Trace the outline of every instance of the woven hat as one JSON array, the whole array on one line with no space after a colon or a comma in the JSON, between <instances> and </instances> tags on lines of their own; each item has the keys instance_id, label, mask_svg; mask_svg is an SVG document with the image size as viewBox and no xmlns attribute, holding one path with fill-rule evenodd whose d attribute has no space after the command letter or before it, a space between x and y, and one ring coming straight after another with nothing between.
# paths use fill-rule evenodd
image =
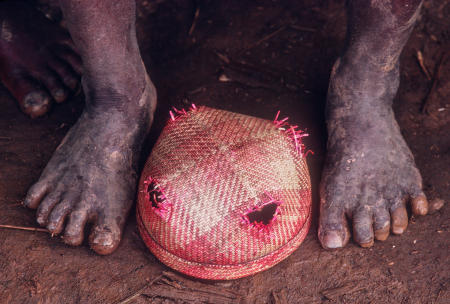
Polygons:
<instances>
[{"instance_id":1,"label":"woven hat","mask_svg":"<svg viewBox=\"0 0 450 304\"><path fill-rule=\"evenodd\" d=\"M141 236L152 253L166 265L178 271L194 277L217 280L238 278L253 274L273 266L287 257L301 244L309 228L311 216L311 185L301 138L306 135L296 127L287 124L287 118L279 121L278 116L272 121L206 107L193 107L188 111L176 111L170 113L171 118L163 130L144 168L139 185L137 212L137 220Z\"/></svg>"}]
</instances>

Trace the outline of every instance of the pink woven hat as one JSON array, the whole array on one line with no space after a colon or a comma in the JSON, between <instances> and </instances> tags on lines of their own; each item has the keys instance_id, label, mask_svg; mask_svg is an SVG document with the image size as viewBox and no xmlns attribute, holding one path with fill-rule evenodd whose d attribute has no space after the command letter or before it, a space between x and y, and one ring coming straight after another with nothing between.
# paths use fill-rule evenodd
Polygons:
<instances>
[{"instance_id":1,"label":"pink woven hat","mask_svg":"<svg viewBox=\"0 0 450 304\"><path fill-rule=\"evenodd\" d=\"M272 121L206 107L193 107L188 111L171 111L171 118L163 130L144 168L139 185L137 219L141 236L152 253L166 265L178 271L194 277L218 280L239 278L270 268L287 257L301 244L309 228L311 217L311 188L302 139L306 135L295 126L287 125L287 119L279 120L278 116Z\"/></svg>"}]
</instances>

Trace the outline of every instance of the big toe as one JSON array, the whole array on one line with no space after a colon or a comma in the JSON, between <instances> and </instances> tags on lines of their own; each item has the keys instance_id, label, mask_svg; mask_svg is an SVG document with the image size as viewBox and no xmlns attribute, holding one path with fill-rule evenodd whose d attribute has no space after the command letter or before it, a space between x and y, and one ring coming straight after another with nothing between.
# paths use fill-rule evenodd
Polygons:
<instances>
[{"instance_id":1,"label":"big toe","mask_svg":"<svg viewBox=\"0 0 450 304\"><path fill-rule=\"evenodd\" d=\"M41 116L49 111L51 104L51 98L43 86L35 79L22 70L17 71L6 70L2 72L9 76L4 78L4 74L0 75L3 83L8 89L11 94L17 101L22 111L26 114L33 118Z\"/></svg>"},{"instance_id":2,"label":"big toe","mask_svg":"<svg viewBox=\"0 0 450 304\"><path fill-rule=\"evenodd\" d=\"M350 234L346 218L345 217L343 208L330 207L326 207L324 203L322 203L319 224L318 236L323 248L328 249L334 249L344 247L348 243Z\"/></svg>"},{"instance_id":3,"label":"big toe","mask_svg":"<svg viewBox=\"0 0 450 304\"><path fill-rule=\"evenodd\" d=\"M33 90L27 93L20 104L24 113L25 113L31 117L34 118L41 116L45 114L49 111L51 104L51 100L48 94L44 90L36 89L38 90Z\"/></svg>"},{"instance_id":4,"label":"big toe","mask_svg":"<svg viewBox=\"0 0 450 304\"><path fill-rule=\"evenodd\" d=\"M341 248L341 247L345 246L345 233L341 233L343 232L339 230L326 230L319 235L319 238L324 249L332 249Z\"/></svg>"},{"instance_id":5,"label":"big toe","mask_svg":"<svg viewBox=\"0 0 450 304\"><path fill-rule=\"evenodd\" d=\"M104 219L99 219L98 223L94 226L89 238L91 248L97 253L102 255L106 255L110 254L117 249L122 237L123 224L115 222L117 220L102 218Z\"/></svg>"}]
</instances>

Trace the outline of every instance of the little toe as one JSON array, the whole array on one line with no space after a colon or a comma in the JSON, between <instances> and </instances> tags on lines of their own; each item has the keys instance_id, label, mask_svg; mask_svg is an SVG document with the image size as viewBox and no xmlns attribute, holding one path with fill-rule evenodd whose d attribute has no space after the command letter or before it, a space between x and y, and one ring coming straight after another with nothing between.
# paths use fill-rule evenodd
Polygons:
<instances>
[{"instance_id":1,"label":"little toe","mask_svg":"<svg viewBox=\"0 0 450 304\"><path fill-rule=\"evenodd\" d=\"M28 192L24 201L24 205L29 208L34 209L36 209L39 205L41 201L47 193L49 189L49 187L47 183L41 182L37 182L30 188Z\"/></svg>"},{"instance_id":2,"label":"little toe","mask_svg":"<svg viewBox=\"0 0 450 304\"><path fill-rule=\"evenodd\" d=\"M397 234L402 234L406 229L408 225L408 217L406 209L403 203L391 209L392 227L392 233Z\"/></svg>"},{"instance_id":3,"label":"little toe","mask_svg":"<svg viewBox=\"0 0 450 304\"><path fill-rule=\"evenodd\" d=\"M66 226L63 239L66 244L74 246L78 246L82 243L84 236L84 228L87 222L88 218L88 214L86 210L75 210L70 213L68 222Z\"/></svg>"},{"instance_id":4,"label":"little toe","mask_svg":"<svg viewBox=\"0 0 450 304\"><path fill-rule=\"evenodd\" d=\"M61 233L63 229L64 225L64 222L67 216L70 212L73 204L71 200L64 198L61 202L54 207L49 216L48 219L47 229L53 234L51 235L57 235Z\"/></svg>"},{"instance_id":5,"label":"little toe","mask_svg":"<svg viewBox=\"0 0 450 304\"><path fill-rule=\"evenodd\" d=\"M390 233L390 215L388 211L384 208L381 207L374 210L373 221L374 219L374 235L376 240L383 241L387 239Z\"/></svg>"},{"instance_id":6,"label":"little toe","mask_svg":"<svg viewBox=\"0 0 450 304\"><path fill-rule=\"evenodd\" d=\"M61 195L59 192L52 192L52 193L46 196L42 201L37 209L37 222L42 226L46 226L48 222L48 217L50 213L56 204L60 201Z\"/></svg>"},{"instance_id":7,"label":"little toe","mask_svg":"<svg viewBox=\"0 0 450 304\"><path fill-rule=\"evenodd\" d=\"M363 209L364 210L357 211L353 216L353 236L355 241L362 247L368 248L372 246L374 242L374 234L373 229L372 216L367 210Z\"/></svg>"},{"instance_id":8,"label":"little toe","mask_svg":"<svg viewBox=\"0 0 450 304\"><path fill-rule=\"evenodd\" d=\"M428 212L428 205L429 205L425 195L423 193L412 198L411 199L411 205L412 211L414 215L426 215Z\"/></svg>"},{"instance_id":9,"label":"little toe","mask_svg":"<svg viewBox=\"0 0 450 304\"><path fill-rule=\"evenodd\" d=\"M124 226L123 220L118 221L114 218L110 217L99 217L97 224L94 226L89 238L91 248L97 253L102 255L106 255L112 253L118 246L120 242L122 235L123 226Z\"/></svg>"},{"instance_id":10,"label":"little toe","mask_svg":"<svg viewBox=\"0 0 450 304\"><path fill-rule=\"evenodd\" d=\"M429 204L429 208L428 212L429 214L433 214L441 209L445 205L445 201L444 200L439 198L434 198L436 199L431 200Z\"/></svg>"},{"instance_id":11,"label":"little toe","mask_svg":"<svg viewBox=\"0 0 450 304\"><path fill-rule=\"evenodd\" d=\"M344 247L348 242L350 234L347 221L344 214L344 210L340 208L334 207L327 207L323 202L320 214L318 236L323 248L328 249L332 249Z\"/></svg>"}]
</instances>

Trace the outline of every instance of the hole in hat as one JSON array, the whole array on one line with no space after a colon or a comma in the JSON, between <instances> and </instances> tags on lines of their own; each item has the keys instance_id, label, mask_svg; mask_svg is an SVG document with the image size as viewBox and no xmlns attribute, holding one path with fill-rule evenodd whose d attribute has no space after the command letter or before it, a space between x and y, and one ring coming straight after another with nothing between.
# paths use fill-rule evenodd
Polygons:
<instances>
[{"instance_id":1,"label":"hole in hat","mask_svg":"<svg viewBox=\"0 0 450 304\"><path fill-rule=\"evenodd\" d=\"M271 223L271 222L274 218L276 212L279 205L275 202L271 202L271 203L266 204L258 209L251 211L246 214L248 221L252 224L260 224L267 225Z\"/></svg>"},{"instance_id":2,"label":"hole in hat","mask_svg":"<svg viewBox=\"0 0 450 304\"><path fill-rule=\"evenodd\" d=\"M156 182L152 181L148 184L147 191L149 200L153 208L160 209L165 199L163 194L159 186Z\"/></svg>"}]
</instances>

